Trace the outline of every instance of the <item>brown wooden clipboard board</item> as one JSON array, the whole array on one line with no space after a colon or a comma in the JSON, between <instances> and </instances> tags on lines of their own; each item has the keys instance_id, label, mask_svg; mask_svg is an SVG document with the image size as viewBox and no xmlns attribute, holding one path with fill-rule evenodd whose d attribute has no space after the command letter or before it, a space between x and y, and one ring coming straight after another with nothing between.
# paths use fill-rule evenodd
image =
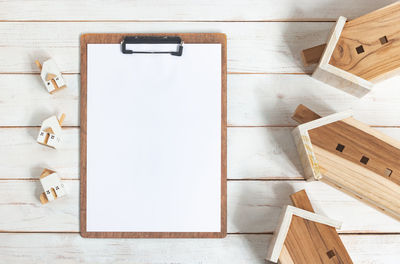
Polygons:
<instances>
[{"instance_id":1,"label":"brown wooden clipboard board","mask_svg":"<svg viewBox=\"0 0 400 264\"><path fill-rule=\"evenodd\" d=\"M226 236L227 230L227 131L227 44L226 35L222 33L172 33L150 34L125 34L85 34L80 37L80 47L81 59L80 66L81 72L80 115L80 233L82 237L91 238L222 238ZM116 44L121 43L126 36L177 36L181 38L184 43L217 43L221 44L221 86L221 182L221 228L220 232L88 232L86 227L86 221L87 217L86 212L87 199L86 195L87 185L86 171L87 159L87 60L87 44Z\"/></svg>"}]
</instances>

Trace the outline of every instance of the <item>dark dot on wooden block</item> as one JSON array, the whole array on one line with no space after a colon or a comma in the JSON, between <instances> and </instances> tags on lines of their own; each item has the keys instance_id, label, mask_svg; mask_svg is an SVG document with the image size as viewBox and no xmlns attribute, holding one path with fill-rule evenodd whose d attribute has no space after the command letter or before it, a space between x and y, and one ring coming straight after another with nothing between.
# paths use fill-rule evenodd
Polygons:
<instances>
[{"instance_id":1,"label":"dark dot on wooden block","mask_svg":"<svg viewBox=\"0 0 400 264\"><path fill-rule=\"evenodd\" d=\"M364 51L364 49L362 45L361 45L357 47L356 46L356 50L358 54L365 52Z\"/></svg>"},{"instance_id":2,"label":"dark dot on wooden block","mask_svg":"<svg viewBox=\"0 0 400 264\"><path fill-rule=\"evenodd\" d=\"M387 43L388 41L387 37L385 36L384 36L379 39L381 44L383 45Z\"/></svg>"},{"instance_id":3,"label":"dark dot on wooden block","mask_svg":"<svg viewBox=\"0 0 400 264\"><path fill-rule=\"evenodd\" d=\"M343 151L345 147L344 145L338 144L336 148L337 151L342 152L343 152Z\"/></svg>"},{"instance_id":4,"label":"dark dot on wooden block","mask_svg":"<svg viewBox=\"0 0 400 264\"><path fill-rule=\"evenodd\" d=\"M388 177L390 177L393 171L391 169L387 168L385 170L385 175Z\"/></svg>"},{"instance_id":5,"label":"dark dot on wooden block","mask_svg":"<svg viewBox=\"0 0 400 264\"><path fill-rule=\"evenodd\" d=\"M330 259L335 256L335 252L332 250L331 250L327 252L327 255L329 258Z\"/></svg>"},{"instance_id":6,"label":"dark dot on wooden block","mask_svg":"<svg viewBox=\"0 0 400 264\"><path fill-rule=\"evenodd\" d=\"M368 163L369 159L368 157L363 156L360 161L361 163L366 164Z\"/></svg>"}]
</instances>

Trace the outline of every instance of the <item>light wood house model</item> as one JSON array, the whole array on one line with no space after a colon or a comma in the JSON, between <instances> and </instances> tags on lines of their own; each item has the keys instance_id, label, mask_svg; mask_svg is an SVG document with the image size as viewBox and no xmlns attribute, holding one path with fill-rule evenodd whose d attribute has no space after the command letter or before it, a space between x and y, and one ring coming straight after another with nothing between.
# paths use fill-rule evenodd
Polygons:
<instances>
[{"instance_id":1,"label":"light wood house model","mask_svg":"<svg viewBox=\"0 0 400 264\"><path fill-rule=\"evenodd\" d=\"M292 118L301 124L292 132L304 170L305 177L309 180L321 180L347 193L400 220L400 142L395 140L384 134L353 118L351 112L338 113L321 118L320 116L304 106L299 104Z\"/></svg>"},{"instance_id":2,"label":"light wood house model","mask_svg":"<svg viewBox=\"0 0 400 264\"><path fill-rule=\"evenodd\" d=\"M312 76L316 79L358 97L361 97L370 91L375 83L398 73L400 65L400 2L398 2L360 17L347 22L345 17L339 17L328 39L327 44L323 44L318 46L303 50L302 55L305 65L319 63Z\"/></svg>"},{"instance_id":3,"label":"light wood house model","mask_svg":"<svg viewBox=\"0 0 400 264\"><path fill-rule=\"evenodd\" d=\"M276 229L268 250L267 260L275 263L286 264L331 264L335 263L342 264L349 264L353 263L337 232L335 228L340 228L341 223L321 215L315 214L312 206L305 191L303 190L289 196L296 207L288 206L283 210L277 229Z\"/></svg>"}]
</instances>

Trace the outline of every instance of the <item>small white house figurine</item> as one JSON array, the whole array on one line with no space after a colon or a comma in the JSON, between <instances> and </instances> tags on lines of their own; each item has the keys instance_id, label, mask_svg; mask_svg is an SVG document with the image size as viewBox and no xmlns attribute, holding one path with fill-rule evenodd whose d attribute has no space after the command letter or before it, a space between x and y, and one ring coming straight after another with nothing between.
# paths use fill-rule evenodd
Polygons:
<instances>
[{"instance_id":1,"label":"small white house figurine","mask_svg":"<svg viewBox=\"0 0 400 264\"><path fill-rule=\"evenodd\" d=\"M56 116L52 116L42 122L42 125L39 134L37 138L37 142L44 145L54 148L58 147L61 141L61 125L65 118L65 114L63 113L60 118L59 121Z\"/></svg>"},{"instance_id":2,"label":"small white house figurine","mask_svg":"<svg viewBox=\"0 0 400 264\"><path fill-rule=\"evenodd\" d=\"M52 94L62 89L62 88L66 88L66 84L64 79L56 64L53 59L49 59L42 63L44 64L42 66L38 60L34 61L38 67L41 71L40 75L43 82L49 93Z\"/></svg>"},{"instance_id":3,"label":"small white house figurine","mask_svg":"<svg viewBox=\"0 0 400 264\"><path fill-rule=\"evenodd\" d=\"M61 181L60 178L55 171L48 169L44 169L41 175L40 176L40 181L42 185L44 191L40 196L40 200L42 204L45 204L49 202L59 198L66 195L66 190L64 185Z\"/></svg>"}]
</instances>

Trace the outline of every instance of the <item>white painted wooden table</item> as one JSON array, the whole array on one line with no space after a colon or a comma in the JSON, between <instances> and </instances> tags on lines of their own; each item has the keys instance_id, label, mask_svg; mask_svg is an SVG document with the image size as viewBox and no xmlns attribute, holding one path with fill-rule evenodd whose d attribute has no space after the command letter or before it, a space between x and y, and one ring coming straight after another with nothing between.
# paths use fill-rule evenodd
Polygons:
<instances>
[{"instance_id":1,"label":"white painted wooden table","mask_svg":"<svg viewBox=\"0 0 400 264\"><path fill-rule=\"evenodd\" d=\"M313 68L303 68L300 59L300 50L323 43L333 22L340 14L352 18L386 5L393 1L357 0L353 1L337 0L253 0L249 1L227 0L183 0L103 1L41 0L33 1L12 0L0 2L0 263L231 263L262 263L282 205L290 203L288 195L303 188L307 190L316 211L344 222L340 235L355 263L400 263L400 223L380 213L358 201L322 183L306 183L302 177L302 170L290 133L295 123L289 118L297 105L302 102L323 115L352 108L357 118L400 140L400 77L383 82L371 93L361 100L319 83L308 77ZM160 239L82 239L78 233L79 225L79 35L87 32L225 32L228 37L228 235L225 239L174 240ZM35 140L41 121L51 115L62 111L67 113L64 147L56 151L37 144ZM69 189L69 197L42 207L38 199L41 189L38 178L43 167L50 167L58 170ZM42 86L34 60L54 57L65 76L69 87L51 97Z\"/></svg>"}]
</instances>

